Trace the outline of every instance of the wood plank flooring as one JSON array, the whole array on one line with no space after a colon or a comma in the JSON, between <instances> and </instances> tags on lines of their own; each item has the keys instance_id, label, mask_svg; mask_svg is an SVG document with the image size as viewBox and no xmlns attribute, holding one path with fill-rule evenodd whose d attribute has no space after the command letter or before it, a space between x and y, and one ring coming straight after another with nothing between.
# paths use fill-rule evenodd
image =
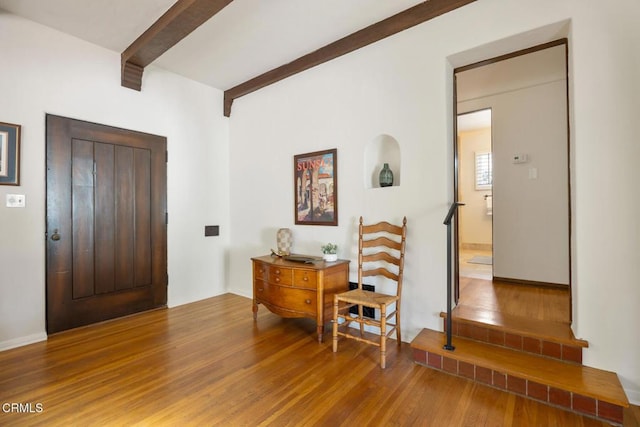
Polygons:
<instances>
[{"instance_id":1,"label":"wood plank flooring","mask_svg":"<svg viewBox=\"0 0 640 427\"><path fill-rule=\"evenodd\" d=\"M250 299L228 294L187 305L144 313L51 336L48 341L0 353L0 426L44 425L121 426L128 425L179 426L293 426L308 425L331 426L350 425L397 426L529 426L602 426L606 424L414 364L410 347L406 342L400 349L391 342L388 346L387 370L378 367L378 349L352 340L342 340L337 353L332 353L330 340L317 344L314 322L308 319L283 319L260 307L257 323L253 321ZM625 413L625 425L640 426L640 410L634 406ZM31 408L33 413L11 412L7 403L20 403L23 410Z\"/></svg>"},{"instance_id":2,"label":"wood plank flooring","mask_svg":"<svg viewBox=\"0 0 640 427\"><path fill-rule=\"evenodd\" d=\"M570 323L570 297L569 290L560 288L535 286L466 277L460 277L460 298L457 306L469 307L523 318L565 323Z\"/></svg>"}]
</instances>

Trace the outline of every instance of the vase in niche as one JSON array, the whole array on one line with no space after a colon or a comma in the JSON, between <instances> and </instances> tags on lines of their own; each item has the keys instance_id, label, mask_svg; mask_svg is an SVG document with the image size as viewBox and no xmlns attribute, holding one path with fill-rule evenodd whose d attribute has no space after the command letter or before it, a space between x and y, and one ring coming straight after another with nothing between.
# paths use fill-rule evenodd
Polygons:
<instances>
[{"instance_id":1,"label":"vase in niche","mask_svg":"<svg viewBox=\"0 0 640 427\"><path fill-rule=\"evenodd\" d=\"M277 249L279 254L288 255L291 253L291 249L293 244L293 240L292 231L288 228L282 228L277 231Z\"/></svg>"},{"instance_id":2,"label":"vase in niche","mask_svg":"<svg viewBox=\"0 0 640 427\"><path fill-rule=\"evenodd\" d=\"M380 187L385 187L392 186L393 184L393 173L391 169L390 170L389 165L388 163L384 163L383 168L380 172L379 177L379 181Z\"/></svg>"}]
</instances>

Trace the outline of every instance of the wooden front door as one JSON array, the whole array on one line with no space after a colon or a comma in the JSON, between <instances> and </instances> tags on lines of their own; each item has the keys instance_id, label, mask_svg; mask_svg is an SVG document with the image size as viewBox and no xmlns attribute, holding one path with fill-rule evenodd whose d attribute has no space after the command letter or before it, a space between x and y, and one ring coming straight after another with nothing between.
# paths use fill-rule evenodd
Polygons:
<instances>
[{"instance_id":1,"label":"wooden front door","mask_svg":"<svg viewBox=\"0 0 640 427\"><path fill-rule=\"evenodd\" d=\"M166 305L167 295L166 188L166 138L47 114L47 246L47 332L52 333Z\"/></svg>"}]
</instances>

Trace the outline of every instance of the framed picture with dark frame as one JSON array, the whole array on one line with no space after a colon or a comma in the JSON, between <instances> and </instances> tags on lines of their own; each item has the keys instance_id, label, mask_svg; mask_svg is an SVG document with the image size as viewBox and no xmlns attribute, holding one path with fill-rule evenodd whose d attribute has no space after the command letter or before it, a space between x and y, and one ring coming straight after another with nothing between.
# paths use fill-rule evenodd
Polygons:
<instances>
[{"instance_id":1,"label":"framed picture with dark frame","mask_svg":"<svg viewBox=\"0 0 640 427\"><path fill-rule=\"evenodd\" d=\"M20 140L21 126L13 124L0 122L0 185L19 185L20 159Z\"/></svg>"},{"instance_id":2,"label":"framed picture with dark frame","mask_svg":"<svg viewBox=\"0 0 640 427\"><path fill-rule=\"evenodd\" d=\"M317 225L338 226L338 191L337 168L337 148L323 151L294 155L294 198L295 224L304 225Z\"/></svg>"}]
</instances>

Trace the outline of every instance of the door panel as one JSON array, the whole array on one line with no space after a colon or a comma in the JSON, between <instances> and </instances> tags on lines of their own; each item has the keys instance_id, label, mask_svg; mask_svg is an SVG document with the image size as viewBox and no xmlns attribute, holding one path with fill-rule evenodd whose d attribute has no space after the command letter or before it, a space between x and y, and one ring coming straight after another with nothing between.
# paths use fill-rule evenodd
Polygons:
<instances>
[{"instance_id":1,"label":"door panel","mask_svg":"<svg viewBox=\"0 0 640 427\"><path fill-rule=\"evenodd\" d=\"M115 236L116 260L115 277L117 290L132 288L134 282L133 273L134 239L135 235L134 216L133 171L133 151L130 147L116 147L115 165L116 169L115 178L116 218Z\"/></svg>"},{"instance_id":2,"label":"door panel","mask_svg":"<svg viewBox=\"0 0 640 427\"><path fill-rule=\"evenodd\" d=\"M95 187L95 257L101 261L96 265L95 290L97 294L107 293L115 290L115 253L113 246L115 241L113 231L116 225L115 216L115 196L112 188L105 185ZM113 182L115 178L114 166L115 160L115 146L111 144L96 144L94 148L96 161L96 170L95 174L97 182Z\"/></svg>"},{"instance_id":3,"label":"door panel","mask_svg":"<svg viewBox=\"0 0 640 427\"><path fill-rule=\"evenodd\" d=\"M166 304L166 138L134 132L55 116L47 116L47 227L48 231L47 252L47 331L51 333L148 309Z\"/></svg>"},{"instance_id":4,"label":"door panel","mask_svg":"<svg viewBox=\"0 0 640 427\"><path fill-rule=\"evenodd\" d=\"M94 241L93 166L93 143L88 141L74 140L72 144L72 217L74 221L72 234L73 272L72 280L73 286L73 298L80 298L93 295L94 262L93 249Z\"/></svg>"},{"instance_id":5,"label":"door panel","mask_svg":"<svg viewBox=\"0 0 640 427\"><path fill-rule=\"evenodd\" d=\"M151 195L150 191L151 179L151 153L147 150L136 149L134 152L134 166L135 174L134 181L136 198L135 199L134 215L135 233L134 260L135 258L134 268L135 286L146 286L151 284L151 224L149 220L151 215Z\"/></svg>"}]
</instances>

